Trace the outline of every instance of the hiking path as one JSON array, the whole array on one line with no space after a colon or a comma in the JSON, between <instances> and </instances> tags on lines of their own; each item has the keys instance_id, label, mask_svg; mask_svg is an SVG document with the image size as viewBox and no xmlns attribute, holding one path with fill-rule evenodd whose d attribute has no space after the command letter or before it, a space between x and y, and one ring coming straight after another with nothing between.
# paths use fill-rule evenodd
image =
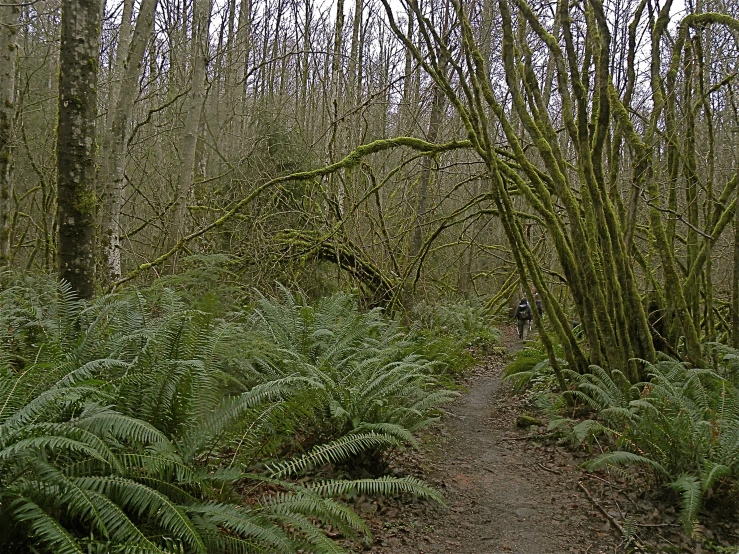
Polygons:
<instances>
[{"instance_id":1,"label":"hiking path","mask_svg":"<svg viewBox=\"0 0 739 554\"><path fill-rule=\"evenodd\" d=\"M369 504L359 506L375 527L375 544L370 551L385 554L484 554L597 554L615 551L621 539L588 498L579 483L587 488L595 477L587 475L579 466L583 459L575 459L570 451L540 438L548 433L544 425L518 429L515 422L522 409L501 384L501 373L510 357L493 356L477 367L465 383L468 391L446 408L443 423L426 436L420 451L407 454L401 465L415 468L414 473L441 491L446 499L446 507L421 502L400 506ZM509 356L522 347L514 329L504 329L505 343Z\"/></svg>"}]
</instances>

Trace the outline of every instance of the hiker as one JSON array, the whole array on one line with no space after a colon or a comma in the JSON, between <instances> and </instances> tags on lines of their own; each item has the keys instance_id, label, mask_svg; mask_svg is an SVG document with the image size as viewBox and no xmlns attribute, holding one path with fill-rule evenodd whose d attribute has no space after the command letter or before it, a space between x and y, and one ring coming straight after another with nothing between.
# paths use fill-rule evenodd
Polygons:
<instances>
[{"instance_id":1,"label":"hiker","mask_svg":"<svg viewBox=\"0 0 739 554\"><path fill-rule=\"evenodd\" d=\"M535 304L537 308L539 316L542 317L544 313L543 305L540 297L538 293L539 292L534 291L534 298Z\"/></svg>"},{"instance_id":2,"label":"hiker","mask_svg":"<svg viewBox=\"0 0 739 554\"><path fill-rule=\"evenodd\" d=\"M526 323L528 321L528 328L530 332L532 329L532 324L533 316L531 307L525 295L523 296L517 307L515 315L517 320L517 326L519 338L524 339Z\"/></svg>"}]
</instances>

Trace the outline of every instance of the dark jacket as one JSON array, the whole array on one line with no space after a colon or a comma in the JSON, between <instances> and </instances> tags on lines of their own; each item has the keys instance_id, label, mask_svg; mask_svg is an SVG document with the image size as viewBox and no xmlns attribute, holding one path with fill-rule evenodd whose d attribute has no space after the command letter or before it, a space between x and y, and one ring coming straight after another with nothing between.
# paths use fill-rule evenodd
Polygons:
<instances>
[{"instance_id":1,"label":"dark jacket","mask_svg":"<svg viewBox=\"0 0 739 554\"><path fill-rule=\"evenodd\" d=\"M527 299L523 298L518 305L516 312L516 318L520 320L529 320L533 319L533 314L529 303Z\"/></svg>"}]
</instances>

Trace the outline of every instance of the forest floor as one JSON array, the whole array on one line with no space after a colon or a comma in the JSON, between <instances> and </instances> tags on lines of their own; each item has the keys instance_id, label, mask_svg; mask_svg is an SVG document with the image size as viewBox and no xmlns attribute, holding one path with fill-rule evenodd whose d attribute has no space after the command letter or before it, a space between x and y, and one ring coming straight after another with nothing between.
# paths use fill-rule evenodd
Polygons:
<instances>
[{"instance_id":1,"label":"forest floor","mask_svg":"<svg viewBox=\"0 0 739 554\"><path fill-rule=\"evenodd\" d=\"M526 407L501 384L501 373L510 358L502 355L486 359L464 382L468 392L447 408L442 424L425 435L420 451L406 453L393 462L395 474L413 474L440 490L446 498L446 507L418 501L392 502L358 500L357 509L370 523L375 537L371 552L386 554L478 553L493 554L594 554L624 552L707 552L682 533L674 508L650 497L642 490L635 490L612 476L587 474L580 466L590 455L558 445L543 425L521 429L516 426L517 417L526 411ZM510 355L522 346L514 330L505 330L505 344ZM638 535L639 546L626 539L632 532Z\"/></svg>"}]
</instances>

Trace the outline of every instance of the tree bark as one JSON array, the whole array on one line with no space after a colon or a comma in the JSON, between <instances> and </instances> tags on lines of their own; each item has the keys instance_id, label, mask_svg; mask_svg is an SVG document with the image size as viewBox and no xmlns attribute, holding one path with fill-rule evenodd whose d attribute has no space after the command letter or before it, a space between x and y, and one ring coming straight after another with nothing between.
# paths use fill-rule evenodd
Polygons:
<instances>
[{"instance_id":1,"label":"tree bark","mask_svg":"<svg viewBox=\"0 0 739 554\"><path fill-rule=\"evenodd\" d=\"M11 239L13 188L13 184L11 172L12 166L12 151L14 144L15 88L16 61L18 57L18 47L15 41L18 30L20 8L12 2L0 5L0 269L9 266L11 255Z\"/></svg>"},{"instance_id":2,"label":"tree bark","mask_svg":"<svg viewBox=\"0 0 739 554\"><path fill-rule=\"evenodd\" d=\"M191 89L187 103L187 114L185 122L184 136L181 141L180 157L181 161L177 185L177 195L172 233L172 237L176 240L186 232L186 204L194 183L198 131L202 112L205 92L205 75L208 51L208 31L210 16L210 0L194 0L194 37L192 47L192 74Z\"/></svg>"},{"instance_id":3,"label":"tree bark","mask_svg":"<svg viewBox=\"0 0 739 554\"><path fill-rule=\"evenodd\" d=\"M60 59L59 112L57 139L58 226L58 262L60 278L66 280L81 298L92 298L95 289L94 238L94 216L96 200L94 191L95 173L95 137L97 109L97 85L103 5L102 0L78 0L78 2L62 2Z\"/></svg>"},{"instance_id":4,"label":"tree bark","mask_svg":"<svg viewBox=\"0 0 739 554\"><path fill-rule=\"evenodd\" d=\"M429 190L431 183L431 173L433 162L433 157L426 157L422 159L415 212L416 226L413 233L409 250L409 257L412 261L419 255L426 229L427 212L429 201ZM437 141L446 103L446 97L439 87L435 85L428 127L425 140L432 143Z\"/></svg>"},{"instance_id":5,"label":"tree bark","mask_svg":"<svg viewBox=\"0 0 739 554\"><path fill-rule=\"evenodd\" d=\"M250 61L252 45L252 36L253 0L243 0L240 4L237 31L236 30L237 64L236 85L238 89L236 96L235 111L241 110L242 114L242 125L239 130L243 136L245 133L249 118L245 116L248 112L247 107L246 79Z\"/></svg>"},{"instance_id":6,"label":"tree bark","mask_svg":"<svg viewBox=\"0 0 739 554\"><path fill-rule=\"evenodd\" d=\"M105 202L103 220L103 234L102 241L105 255L106 279L107 283L112 283L121 278L121 248L120 244L121 230L121 212L124 194L125 148L131 116L138 93L140 72L144 61L144 54L152 32L157 0L142 0L134 32L122 67L120 83L111 85L119 90L109 96L118 100L109 106L111 117L108 118L110 125L102 149L103 157L101 174L104 179L104 194Z\"/></svg>"},{"instance_id":7,"label":"tree bark","mask_svg":"<svg viewBox=\"0 0 739 554\"><path fill-rule=\"evenodd\" d=\"M409 48L405 48L405 55L402 98L397 121L397 134L402 135L411 134L412 124L412 116L414 108L417 104L417 95L413 92L418 90L414 87L415 77L418 71L413 72L413 56ZM414 14L412 10L408 9L407 14L408 20L406 34L409 40L413 42L414 32Z\"/></svg>"},{"instance_id":8,"label":"tree bark","mask_svg":"<svg viewBox=\"0 0 739 554\"><path fill-rule=\"evenodd\" d=\"M108 97L108 112L106 118L106 126L108 129L112 126L115 115L115 107L118 103L121 91L122 81L126 67L126 63L132 38L131 36L132 22L131 22L133 11L134 0L124 0L116 50Z\"/></svg>"}]
</instances>

